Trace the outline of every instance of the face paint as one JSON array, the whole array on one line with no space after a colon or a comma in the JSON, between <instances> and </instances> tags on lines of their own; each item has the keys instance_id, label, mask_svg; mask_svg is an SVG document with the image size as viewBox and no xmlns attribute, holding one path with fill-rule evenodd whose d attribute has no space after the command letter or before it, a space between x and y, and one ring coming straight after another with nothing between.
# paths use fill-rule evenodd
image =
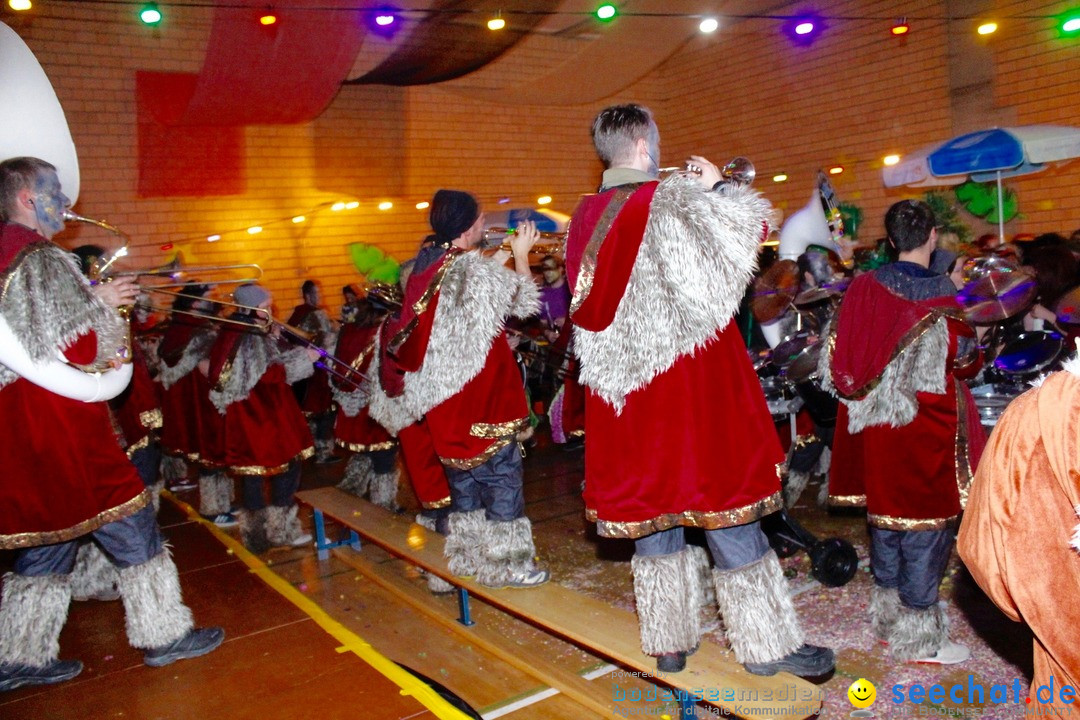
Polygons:
<instances>
[{"instance_id":1,"label":"face paint","mask_svg":"<svg viewBox=\"0 0 1080 720\"><path fill-rule=\"evenodd\" d=\"M50 171L41 173L35 183L34 192L34 205L36 218L41 232L50 239L64 228L63 214L70 206L70 201L61 191L60 182L55 172Z\"/></svg>"}]
</instances>

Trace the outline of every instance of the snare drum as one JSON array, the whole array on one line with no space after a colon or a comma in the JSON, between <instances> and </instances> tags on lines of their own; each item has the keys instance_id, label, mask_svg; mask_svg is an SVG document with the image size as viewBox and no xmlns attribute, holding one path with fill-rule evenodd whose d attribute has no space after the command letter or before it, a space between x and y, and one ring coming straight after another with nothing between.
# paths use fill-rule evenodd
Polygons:
<instances>
[{"instance_id":1,"label":"snare drum","mask_svg":"<svg viewBox=\"0 0 1080 720\"><path fill-rule=\"evenodd\" d=\"M1006 375L1021 375L1039 373L1051 366L1061 354L1064 343L1063 337L1060 333L1045 330L1023 332L1004 345L994 361L994 367Z\"/></svg>"},{"instance_id":2,"label":"snare drum","mask_svg":"<svg viewBox=\"0 0 1080 720\"><path fill-rule=\"evenodd\" d=\"M972 395L980 418L980 424L986 428L993 428L1011 401L1020 394L1023 388L1013 388L1009 386L1003 386L987 384L971 388Z\"/></svg>"}]
</instances>

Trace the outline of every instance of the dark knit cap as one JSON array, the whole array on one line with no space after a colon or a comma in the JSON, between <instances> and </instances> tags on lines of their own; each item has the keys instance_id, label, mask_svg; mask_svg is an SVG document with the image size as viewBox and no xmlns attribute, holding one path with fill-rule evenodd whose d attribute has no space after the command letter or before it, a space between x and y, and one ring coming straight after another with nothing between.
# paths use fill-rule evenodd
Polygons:
<instances>
[{"instance_id":1,"label":"dark knit cap","mask_svg":"<svg viewBox=\"0 0 1080 720\"><path fill-rule=\"evenodd\" d=\"M441 245L448 245L474 224L479 216L479 205L472 195L463 191L440 189L436 193L431 204L429 221L435 235L435 242Z\"/></svg>"}]
</instances>

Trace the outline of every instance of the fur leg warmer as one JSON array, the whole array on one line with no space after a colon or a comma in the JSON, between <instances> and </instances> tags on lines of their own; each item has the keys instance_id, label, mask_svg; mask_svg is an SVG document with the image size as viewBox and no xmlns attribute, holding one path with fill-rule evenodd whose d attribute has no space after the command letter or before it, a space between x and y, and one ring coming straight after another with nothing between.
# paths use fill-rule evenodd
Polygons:
<instances>
[{"instance_id":1,"label":"fur leg warmer","mask_svg":"<svg viewBox=\"0 0 1080 720\"><path fill-rule=\"evenodd\" d=\"M897 588L887 588L880 586L875 583L872 587L869 608L872 629L875 637L881 640L888 640L897 621L901 606Z\"/></svg>"},{"instance_id":2,"label":"fur leg warmer","mask_svg":"<svg viewBox=\"0 0 1080 720\"><path fill-rule=\"evenodd\" d=\"M369 484L373 473L371 458L366 453L356 453L348 460L342 481L337 486L338 488L355 495L362 498L368 491Z\"/></svg>"},{"instance_id":3,"label":"fur leg warmer","mask_svg":"<svg viewBox=\"0 0 1080 720\"><path fill-rule=\"evenodd\" d=\"M490 587L503 587L516 576L535 570L534 561L536 553L532 533L531 522L526 516L509 521L487 521L485 529L483 547L483 560L476 574L477 582Z\"/></svg>"},{"instance_id":4,"label":"fur leg warmer","mask_svg":"<svg viewBox=\"0 0 1080 720\"><path fill-rule=\"evenodd\" d=\"M126 629L130 645L140 649L153 649L168 645L185 636L194 627L190 609L183 603L177 570L167 548L153 558L142 564L120 570L118 584L125 609Z\"/></svg>"},{"instance_id":5,"label":"fur leg warmer","mask_svg":"<svg viewBox=\"0 0 1080 720\"><path fill-rule=\"evenodd\" d=\"M200 474L199 481L200 504L199 509L200 514L206 517L212 517L229 512L231 505L231 501L233 481L225 472L216 472L211 474Z\"/></svg>"},{"instance_id":6,"label":"fur leg warmer","mask_svg":"<svg viewBox=\"0 0 1080 720\"><path fill-rule=\"evenodd\" d=\"M187 477L188 467L186 460L184 458L167 455L163 455L160 462L160 477L171 485L177 481Z\"/></svg>"},{"instance_id":7,"label":"fur leg warmer","mask_svg":"<svg viewBox=\"0 0 1080 720\"><path fill-rule=\"evenodd\" d=\"M0 611L0 663L21 664L37 667L44 667L57 660L59 651L59 636L67 617L71 596L68 575L25 576L9 573L4 578Z\"/></svg>"},{"instance_id":8,"label":"fur leg warmer","mask_svg":"<svg viewBox=\"0 0 1080 720\"><path fill-rule=\"evenodd\" d=\"M266 537L271 546L293 546L306 535L298 517L298 508L295 504L289 507L271 505L266 508Z\"/></svg>"},{"instance_id":9,"label":"fur leg warmer","mask_svg":"<svg viewBox=\"0 0 1080 720\"><path fill-rule=\"evenodd\" d=\"M259 554L268 550L270 546L267 536L267 507L259 510L252 510L242 509L237 512L237 518L243 543L247 549L254 553Z\"/></svg>"},{"instance_id":10,"label":"fur leg warmer","mask_svg":"<svg viewBox=\"0 0 1080 720\"><path fill-rule=\"evenodd\" d=\"M925 609L916 609L901 605L895 622L888 637L890 654L896 661L907 661L932 656L948 641L949 627L947 617L941 605L935 605Z\"/></svg>"},{"instance_id":11,"label":"fur leg warmer","mask_svg":"<svg viewBox=\"0 0 1080 720\"><path fill-rule=\"evenodd\" d=\"M714 577L718 604L727 632L728 641L739 663L768 663L782 658L800 648L804 642L804 634L795 612L786 581L776 555L771 549L763 558L749 565L731 570L714 570Z\"/></svg>"},{"instance_id":12,"label":"fur leg warmer","mask_svg":"<svg viewBox=\"0 0 1080 720\"><path fill-rule=\"evenodd\" d=\"M370 499L372 503L396 513L400 508L397 502L397 497L399 485L399 472L396 468L388 473L378 473L372 475L370 485Z\"/></svg>"},{"instance_id":13,"label":"fur leg warmer","mask_svg":"<svg viewBox=\"0 0 1080 720\"><path fill-rule=\"evenodd\" d=\"M783 487L783 499L785 508L789 509L793 507L800 497L809 483L810 477L810 473L796 471L792 470L788 470L784 478Z\"/></svg>"},{"instance_id":14,"label":"fur leg warmer","mask_svg":"<svg viewBox=\"0 0 1080 720\"><path fill-rule=\"evenodd\" d=\"M155 514L156 514L160 511L161 499L161 494L165 487L165 481L160 479L150 486L151 496L151 502L154 508Z\"/></svg>"},{"instance_id":15,"label":"fur leg warmer","mask_svg":"<svg viewBox=\"0 0 1080 720\"><path fill-rule=\"evenodd\" d=\"M701 631L699 622L701 597L699 568L691 552L687 548L668 555L648 556L635 555L631 562L642 649L645 654L653 656L679 652L688 653L696 649L700 641Z\"/></svg>"},{"instance_id":16,"label":"fur leg warmer","mask_svg":"<svg viewBox=\"0 0 1080 720\"><path fill-rule=\"evenodd\" d=\"M435 594L445 594L455 590L455 586L438 576L421 569L420 573L426 577L427 584L429 591ZM434 519L417 513L415 518L415 522L429 531L437 533L436 523Z\"/></svg>"},{"instance_id":17,"label":"fur leg warmer","mask_svg":"<svg viewBox=\"0 0 1080 720\"><path fill-rule=\"evenodd\" d=\"M486 523L485 510L451 513L448 518L449 528L444 547L444 555L447 559L449 569L455 576L464 577L475 576L483 558L484 538Z\"/></svg>"},{"instance_id":18,"label":"fur leg warmer","mask_svg":"<svg viewBox=\"0 0 1080 720\"><path fill-rule=\"evenodd\" d=\"M69 578L72 599L78 601L96 600L107 601L115 600L120 597L117 587L119 571L97 544L91 541L82 544L77 554L75 565Z\"/></svg>"}]
</instances>

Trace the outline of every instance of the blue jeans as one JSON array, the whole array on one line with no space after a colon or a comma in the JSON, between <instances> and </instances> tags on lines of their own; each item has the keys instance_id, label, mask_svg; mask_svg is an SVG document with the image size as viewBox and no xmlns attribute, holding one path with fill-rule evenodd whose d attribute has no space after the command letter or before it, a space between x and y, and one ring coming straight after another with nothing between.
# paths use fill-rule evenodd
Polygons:
<instances>
[{"instance_id":1,"label":"blue jeans","mask_svg":"<svg viewBox=\"0 0 1080 720\"><path fill-rule=\"evenodd\" d=\"M146 562L158 555L164 547L153 506L148 505L132 515L102 526L88 535L63 543L33 547L20 551L15 560L14 569L17 574L24 576L66 575L72 573L80 545L91 539L98 544L114 565L121 569L135 566Z\"/></svg>"},{"instance_id":2,"label":"blue jeans","mask_svg":"<svg viewBox=\"0 0 1080 720\"><path fill-rule=\"evenodd\" d=\"M298 460L293 460L286 471L269 478L271 502L274 506L289 508L294 504L294 496L299 487L301 471L301 466ZM261 510L267 506L263 485L266 478L259 476L243 476L242 481L242 495L243 507L247 510Z\"/></svg>"},{"instance_id":3,"label":"blue jeans","mask_svg":"<svg viewBox=\"0 0 1080 720\"><path fill-rule=\"evenodd\" d=\"M748 524L705 531L708 547L718 570L731 570L749 565L761 559L771 548L758 520ZM653 556L666 555L678 552L686 546L684 528L680 526L635 539L635 553L641 556Z\"/></svg>"},{"instance_id":4,"label":"blue jeans","mask_svg":"<svg viewBox=\"0 0 1080 720\"><path fill-rule=\"evenodd\" d=\"M938 602L938 588L945 571L955 539L954 530L895 531L871 527L871 567L877 586L898 590L901 602L906 606L917 609L929 608Z\"/></svg>"},{"instance_id":5,"label":"blue jeans","mask_svg":"<svg viewBox=\"0 0 1080 720\"><path fill-rule=\"evenodd\" d=\"M450 490L452 512L467 512L484 509L486 518L491 521L510 521L524 516L523 475L523 465L517 442L510 442L487 461L478 467L467 470L444 467Z\"/></svg>"}]
</instances>

